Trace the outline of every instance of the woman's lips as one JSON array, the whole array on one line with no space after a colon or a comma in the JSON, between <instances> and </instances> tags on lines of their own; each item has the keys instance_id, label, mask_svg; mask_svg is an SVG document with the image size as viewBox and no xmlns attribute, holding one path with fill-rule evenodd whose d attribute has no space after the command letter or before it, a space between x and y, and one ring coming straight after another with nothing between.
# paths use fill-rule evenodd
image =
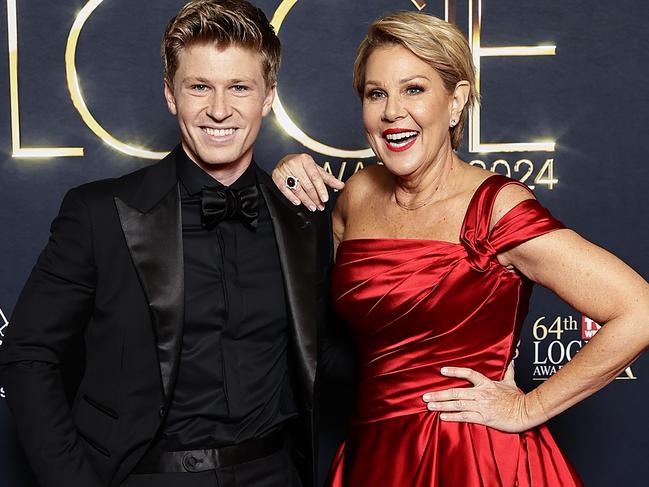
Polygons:
<instances>
[{"instance_id":1,"label":"woman's lips","mask_svg":"<svg viewBox=\"0 0 649 487\"><path fill-rule=\"evenodd\" d=\"M406 129L386 129L382 135L387 147L390 151L397 152L401 152L407 150L416 142L419 132L414 130Z\"/></svg>"}]
</instances>

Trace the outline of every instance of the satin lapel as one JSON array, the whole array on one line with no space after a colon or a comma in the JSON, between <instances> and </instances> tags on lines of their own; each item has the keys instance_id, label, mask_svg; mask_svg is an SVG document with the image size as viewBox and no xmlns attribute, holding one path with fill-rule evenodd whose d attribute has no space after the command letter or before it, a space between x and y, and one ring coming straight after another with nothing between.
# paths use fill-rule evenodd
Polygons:
<instances>
[{"instance_id":1,"label":"satin lapel","mask_svg":"<svg viewBox=\"0 0 649 487\"><path fill-rule=\"evenodd\" d=\"M130 206L116 197L115 203L129 250L140 280L152 311L157 343L158 358L165 397L170 400L177 369L177 362L180 350L184 315L184 292L183 255L180 198L178 188L176 184L156 205L145 213Z\"/></svg>"},{"instance_id":2,"label":"satin lapel","mask_svg":"<svg viewBox=\"0 0 649 487\"><path fill-rule=\"evenodd\" d=\"M317 328L314 316L316 312L313 288L316 280L316 251L315 232L308 214L283 202L265 184L260 184L260 189L268 207L275 233L291 317L291 324L295 333L295 344L300 362L300 379L312 390L314 381L317 361Z\"/></svg>"}]
</instances>

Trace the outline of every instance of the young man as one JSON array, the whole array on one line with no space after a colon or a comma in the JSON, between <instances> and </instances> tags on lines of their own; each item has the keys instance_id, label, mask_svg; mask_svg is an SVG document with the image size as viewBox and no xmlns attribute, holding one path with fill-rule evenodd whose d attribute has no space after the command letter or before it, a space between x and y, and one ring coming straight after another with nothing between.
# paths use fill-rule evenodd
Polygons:
<instances>
[{"instance_id":1,"label":"young man","mask_svg":"<svg viewBox=\"0 0 649 487\"><path fill-rule=\"evenodd\" d=\"M280 58L280 43L263 12L243 0L195 0L186 5L168 25L162 44L165 67L165 94L170 112L178 118L182 142L161 162L117 179L90 183L69 191L52 226L50 241L40 257L18 301L0 357L3 382L24 448L42 486L244 486L308 486L314 484L314 387L317 353L327 315L326 298L331 249L329 219L325 212L307 212L289 203L253 161L253 146L263 119L271 110ZM67 399L61 371L81 350L85 351L85 366L71 406Z\"/></svg>"}]
</instances>

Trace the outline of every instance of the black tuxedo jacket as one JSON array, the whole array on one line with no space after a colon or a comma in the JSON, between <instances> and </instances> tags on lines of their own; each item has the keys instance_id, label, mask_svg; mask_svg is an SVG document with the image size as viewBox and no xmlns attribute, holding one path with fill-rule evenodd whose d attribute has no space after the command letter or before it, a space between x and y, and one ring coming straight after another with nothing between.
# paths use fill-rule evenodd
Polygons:
<instances>
[{"instance_id":1,"label":"black tuxedo jacket","mask_svg":"<svg viewBox=\"0 0 649 487\"><path fill-rule=\"evenodd\" d=\"M173 391L180 353L184 311L183 260L180 201L174 152L158 163L117 179L94 182L69 191L51 228L51 238L39 258L16 305L0 355L3 383L22 444L42 487L77 486L94 487L120 484L141 458L162 423ZM310 213L287 202L267 174L260 170L256 176L272 219L280 257L290 315L290 365L301 421L297 440L298 464L305 486L314 485L316 448L314 402L317 356L321 352L335 362L329 339L323 339L328 318L328 282L332 247L329 215L325 212ZM81 380L71 402L67 399L61 371L75 359L80 349L85 350L85 366L80 372Z\"/></svg>"}]
</instances>

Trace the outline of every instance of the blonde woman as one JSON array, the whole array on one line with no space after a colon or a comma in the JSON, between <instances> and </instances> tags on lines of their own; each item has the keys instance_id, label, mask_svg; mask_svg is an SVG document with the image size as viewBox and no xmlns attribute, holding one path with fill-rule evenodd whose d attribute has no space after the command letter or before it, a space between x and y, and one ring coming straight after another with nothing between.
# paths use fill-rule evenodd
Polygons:
<instances>
[{"instance_id":1,"label":"blonde woman","mask_svg":"<svg viewBox=\"0 0 649 487\"><path fill-rule=\"evenodd\" d=\"M470 105L476 102L475 75L468 43L453 25L422 13L391 13L374 23L358 49L353 76L354 86L362 102L364 127L371 146L384 165L371 166L353 176L339 196L333 216L333 230L338 256L332 275L332 293L337 311L353 328L360 357L360 377L357 401L348 437L339 450L330 471L330 486L579 486L582 482L542 423L608 384L649 345L649 285L623 262L567 229L539 204L524 184L468 165L456 156ZM579 311L606 325L570 363L534 390L526 394L516 388L507 372L525 317L533 281L547 287ZM323 180L332 182L309 160L302 156L285 159L274 172L274 181L294 203L304 202L312 209L326 201Z\"/></svg>"}]
</instances>

